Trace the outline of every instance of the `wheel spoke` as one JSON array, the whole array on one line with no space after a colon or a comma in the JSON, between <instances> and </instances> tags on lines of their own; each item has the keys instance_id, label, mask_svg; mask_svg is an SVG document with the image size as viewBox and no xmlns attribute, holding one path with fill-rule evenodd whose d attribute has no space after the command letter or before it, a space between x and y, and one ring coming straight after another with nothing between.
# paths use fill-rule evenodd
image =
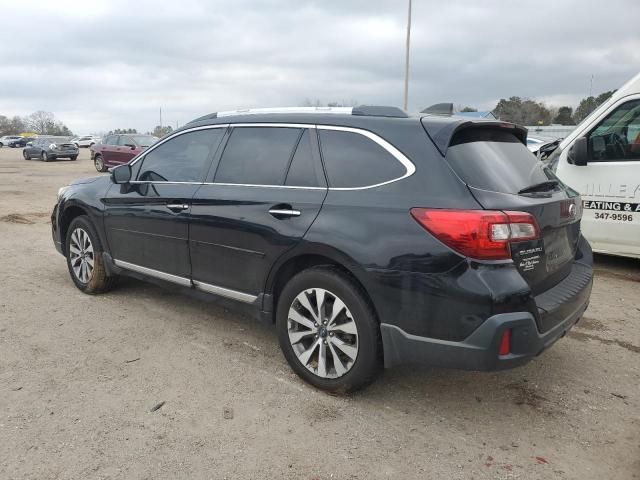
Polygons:
<instances>
[{"instance_id":1,"label":"wheel spoke","mask_svg":"<svg viewBox=\"0 0 640 480\"><path fill-rule=\"evenodd\" d=\"M289 332L289 338L291 342L292 345L296 344L302 340L303 339L308 337L312 335L316 332L309 330L305 330L307 331L295 332Z\"/></svg>"},{"instance_id":2,"label":"wheel spoke","mask_svg":"<svg viewBox=\"0 0 640 480\"><path fill-rule=\"evenodd\" d=\"M310 359L320 342L319 340L316 340L313 344L298 357L302 364L306 366L309 362Z\"/></svg>"},{"instance_id":3,"label":"wheel spoke","mask_svg":"<svg viewBox=\"0 0 640 480\"><path fill-rule=\"evenodd\" d=\"M335 349L332 342L329 342L329 349L331 353L337 376L341 376L348 371L347 370L346 366L343 364L341 359Z\"/></svg>"},{"instance_id":4,"label":"wheel spoke","mask_svg":"<svg viewBox=\"0 0 640 480\"><path fill-rule=\"evenodd\" d=\"M296 298L301 305L307 310L308 310L315 320L318 321L318 316L315 310L311 305L308 298L307 293L306 291L298 295Z\"/></svg>"},{"instance_id":5,"label":"wheel spoke","mask_svg":"<svg viewBox=\"0 0 640 480\"><path fill-rule=\"evenodd\" d=\"M315 289L316 302L317 306L317 311L318 315L317 318L319 322L323 321L325 314L325 297L326 291L322 289Z\"/></svg>"},{"instance_id":6,"label":"wheel spoke","mask_svg":"<svg viewBox=\"0 0 640 480\"><path fill-rule=\"evenodd\" d=\"M323 342L319 342L318 366L317 371L318 375L322 377L327 377L327 345Z\"/></svg>"},{"instance_id":7,"label":"wheel spoke","mask_svg":"<svg viewBox=\"0 0 640 480\"><path fill-rule=\"evenodd\" d=\"M93 269L94 265L94 261L92 257L86 256L85 259L86 262L91 269Z\"/></svg>"},{"instance_id":8,"label":"wheel spoke","mask_svg":"<svg viewBox=\"0 0 640 480\"><path fill-rule=\"evenodd\" d=\"M330 327L329 331L337 332L336 331L354 335L357 335L357 328L355 323L353 319L348 319L348 321L344 323L340 324L335 324Z\"/></svg>"},{"instance_id":9,"label":"wheel spoke","mask_svg":"<svg viewBox=\"0 0 640 480\"><path fill-rule=\"evenodd\" d=\"M72 242L69 248L71 253L75 255L75 256L79 256L80 255L80 251L77 247L75 243Z\"/></svg>"},{"instance_id":10,"label":"wheel spoke","mask_svg":"<svg viewBox=\"0 0 640 480\"><path fill-rule=\"evenodd\" d=\"M329 341L333 343L334 346L340 350L351 359L355 360L357 353L357 348L353 346L346 343L337 337L329 337Z\"/></svg>"},{"instance_id":11,"label":"wheel spoke","mask_svg":"<svg viewBox=\"0 0 640 480\"><path fill-rule=\"evenodd\" d=\"M294 309L290 308L288 318L293 321L310 329L314 329L316 328L313 321L305 317Z\"/></svg>"},{"instance_id":12,"label":"wheel spoke","mask_svg":"<svg viewBox=\"0 0 640 480\"><path fill-rule=\"evenodd\" d=\"M332 310L331 317L328 323L330 325L334 322L340 313L341 312L346 309L345 305L340 299L336 297L333 306Z\"/></svg>"}]
</instances>

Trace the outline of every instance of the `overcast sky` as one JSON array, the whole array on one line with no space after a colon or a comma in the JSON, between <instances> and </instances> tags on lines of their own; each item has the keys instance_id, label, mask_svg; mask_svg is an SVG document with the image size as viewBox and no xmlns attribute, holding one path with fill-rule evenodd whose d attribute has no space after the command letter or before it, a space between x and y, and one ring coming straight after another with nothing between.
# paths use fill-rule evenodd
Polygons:
<instances>
[{"instance_id":1,"label":"overcast sky","mask_svg":"<svg viewBox=\"0 0 640 480\"><path fill-rule=\"evenodd\" d=\"M49 110L78 134L132 127L144 132L158 124L158 108L162 106L164 124L183 124L197 116L214 111L240 108L301 105L306 99L327 101L356 100L360 103L402 105L407 0L228 0L134 1L106 0L1 0L0 19L0 115L26 115L36 110ZM500 98L517 95L573 106L589 92L591 74L594 94L618 87L640 70L640 0L435 1L414 0L409 109L414 111L444 100L490 110Z\"/></svg>"}]
</instances>

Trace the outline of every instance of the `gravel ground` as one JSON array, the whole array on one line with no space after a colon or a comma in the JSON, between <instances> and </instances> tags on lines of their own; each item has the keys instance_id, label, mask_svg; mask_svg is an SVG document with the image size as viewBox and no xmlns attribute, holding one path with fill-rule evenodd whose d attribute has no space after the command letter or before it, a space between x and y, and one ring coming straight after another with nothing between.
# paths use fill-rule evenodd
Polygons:
<instances>
[{"instance_id":1,"label":"gravel ground","mask_svg":"<svg viewBox=\"0 0 640 480\"><path fill-rule=\"evenodd\" d=\"M211 303L180 296L159 287L126 279L114 292L99 296L85 296L72 285L64 260L53 248L48 217L58 188L74 178L96 174L85 149L78 160L47 163L22 161L20 149L0 149L0 270L4 276L0 291L0 479L198 479L202 478L389 479L421 478L640 479L640 262L599 256L591 306L573 332L524 368L498 373L477 373L436 369L398 368L385 371L374 385L350 397L332 397L307 386L291 372L280 352L273 329Z\"/></svg>"}]
</instances>

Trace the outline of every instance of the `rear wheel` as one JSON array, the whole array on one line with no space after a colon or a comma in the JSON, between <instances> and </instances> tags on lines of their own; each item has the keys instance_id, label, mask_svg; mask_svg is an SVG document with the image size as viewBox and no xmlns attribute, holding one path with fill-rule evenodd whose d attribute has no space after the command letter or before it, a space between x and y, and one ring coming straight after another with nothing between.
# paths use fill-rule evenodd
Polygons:
<instances>
[{"instance_id":1,"label":"rear wheel","mask_svg":"<svg viewBox=\"0 0 640 480\"><path fill-rule=\"evenodd\" d=\"M50 155L45 151L42 151L40 157L41 161L47 162L52 159Z\"/></svg>"},{"instance_id":2,"label":"rear wheel","mask_svg":"<svg viewBox=\"0 0 640 480\"><path fill-rule=\"evenodd\" d=\"M23 158L26 160L30 160L30 156L27 154L26 150L23 150Z\"/></svg>"},{"instance_id":3,"label":"rear wheel","mask_svg":"<svg viewBox=\"0 0 640 480\"><path fill-rule=\"evenodd\" d=\"M68 227L65 245L68 269L72 279L78 289L88 294L104 293L112 288L117 277L107 275L102 254L103 250L98 236L89 218L83 215L75 218Z\"/></svg>"},{"instance_id":4,"label":"rear wheel","mask_svg":"<svg viewBox=\"0 0 640 480\"><path fill-rule=\"evenodd\" d=\"M98 172L105 172L106 170L103 159L101 155L96 155L94 159L94 165L95 167Z\"/></svg>"},{"instance_id":5,"label":"rear wheel","mask_svg":"<svg viewBox=\"0 0 640 480\"><path fill-rule=\"evenodd\" d=\"M316 267L303 271L292 278L283 290L278 302L276 323L280 345L289 364L300 377L320 389L338 393L353 391L366 385L374 379L380 365L379 328L374 311L360 288L344 273L334 267Z\"/></svg>"},{"instance_id":6,"label":"rear wheel","mask_svg":"<svg viewBox=\"0 0 640 480\"><path fill-rule=\"evenodd\" d=\"M72 160L74 161L77 160L78 156L79 155L73 155L69 157L71 161Z\"/></svg>"}]
</instances>

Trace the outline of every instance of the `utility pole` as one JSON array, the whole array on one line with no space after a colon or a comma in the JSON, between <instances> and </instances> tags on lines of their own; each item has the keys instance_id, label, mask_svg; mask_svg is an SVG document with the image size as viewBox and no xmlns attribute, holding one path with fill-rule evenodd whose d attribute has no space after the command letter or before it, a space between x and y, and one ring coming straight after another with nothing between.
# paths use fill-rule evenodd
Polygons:
<instances>
[{"instance_id":1,"label":"utility pole","mask_svg":"<svg viewBox=\"0 0 640 480\"><path fill-rule=\"evenodd\" d=\"M159 113L159 126L162 127L162 109L160 106Z\"/></svg>"},{"instance_id":2,"label":"utility pole","mask_svg":"<svg viewBox=\"0 0 640 480\"><path fill-rule=\"evenodd\" d=\"M593 82L594 76L592 73L590 81L590 88L589 97L592 97L593 87Z\"/></svg>"},{"instance_id":3,"label":"utility pole","mask_svg":"<svg viewBox=\"0 0 640 480\"><path fill-rule=\"evenodd\" d=\"M407 25L406 44L405 67L404 92L404 98L403 107L406 111L408 107L408 98L409 76L410 43L411 18L412 8L412 0L409 0L408 5L408 16Z\"/></svg>"}]
</instances>

